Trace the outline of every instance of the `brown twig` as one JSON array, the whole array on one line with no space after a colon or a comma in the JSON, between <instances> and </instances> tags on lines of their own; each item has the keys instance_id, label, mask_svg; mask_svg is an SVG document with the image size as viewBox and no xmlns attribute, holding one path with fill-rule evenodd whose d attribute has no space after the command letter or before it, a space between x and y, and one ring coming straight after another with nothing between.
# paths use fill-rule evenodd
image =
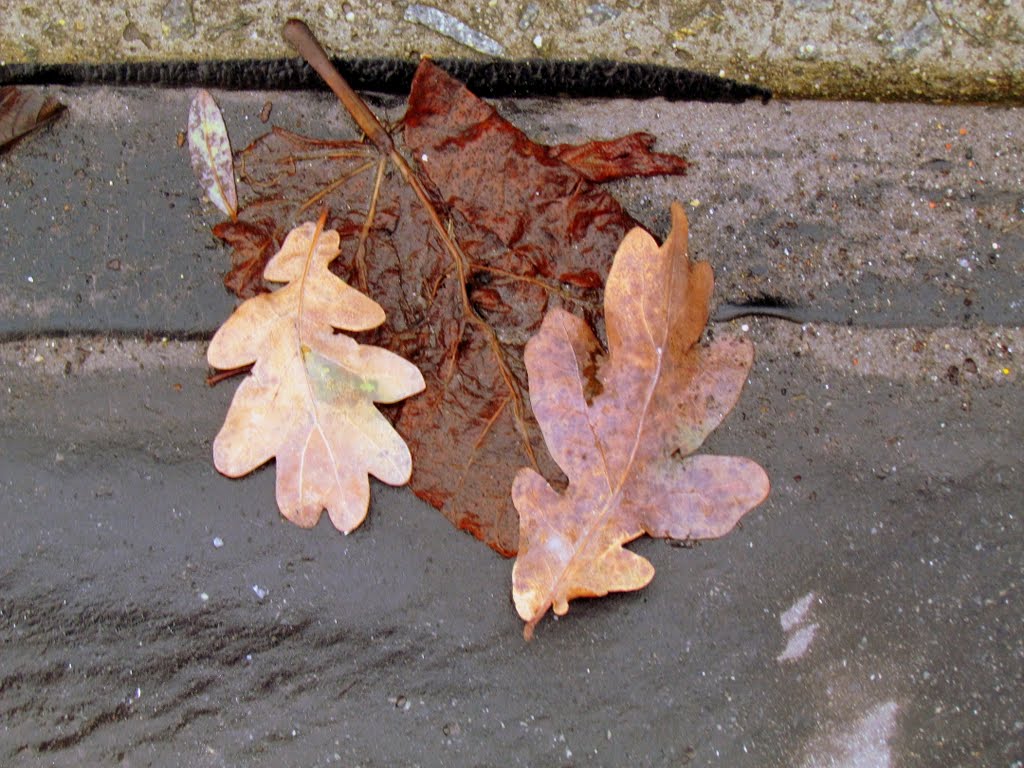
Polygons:
<instances>
[{"instance_id":1,"label":"brown twig","mask_svg":"<svg viewBox=\"0 0 1024 768\"><path fill-rule=\"evenodd\" d=\"M215 386L221 382L239 375L248 374L252 369L254 364L249 364L244 366L232 369L218 371L207 376L206 382L209 387Z\"/></svg>"},{"instance_id":2,"label":"brown twig","mask_svg":"<svg viewBox=\"0 0 1024 768\"><path fill-rule=\"evenodd\" d=\"M358 126L382 153L389 154L394 150L393 141L383 126L362 100L353 90L330 61L326 53L307 25L299 19L290 19L284 25L283 36L319 74L343 104Z\"/></svg>"}]
</instances>

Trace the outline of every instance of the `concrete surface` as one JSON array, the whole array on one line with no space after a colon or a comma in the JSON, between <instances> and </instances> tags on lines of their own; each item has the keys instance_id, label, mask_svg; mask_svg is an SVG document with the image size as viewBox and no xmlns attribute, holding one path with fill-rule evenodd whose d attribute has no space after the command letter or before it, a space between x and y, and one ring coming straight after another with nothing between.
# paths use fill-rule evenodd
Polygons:
<instances>
[{"instance_id":1,"label":"concrete surface","mask_svg":"<svg viewBox=\"0 0 1024 768\"><path fill-rule=\"evenodd\" d=\"M274 506L272 468L235 482L216 474L209 453L234 385L205 388L204 338L234 305L218 285L226 254L208 232L215 213L202 206L176 135L185 122L189 92L100 88L63 90L67 116L0 159L0 279L4 283L0 355L0 758L3 765L902 766L1020 766L1024 756L1024 646L1021 641L1023 390L1020 385L1024 280L1024 149L1019 111L1014 109L811 103L728 106L616 102L506 101L498 108L537 138L551 143L653 128L665 149L685 151L697 164L687 178L624 182L615 189L636 217L663 236L671 198L688 202L693 252L715 265L724 301L767 295L789 300L806 323L746 317L713 329L752 335L759 353L742 400L704 450L753 456L774 481L771 497L727 537L689 550L646 539L636 546L658 569L652 585L640 593L574 603L565 619L546 619L528 645L509 599L511 566L403 490L375 486L369 522L348 538L323 524L308 532L282 522ZM256 117L269 96L275 122L313 132L346 133L333 102L316 94L219 94L236 147L266 128ZM390 118L401 114L400 100L373 100Z\"/></svg>"},{"instance_id":2,"label":"concrete surface","mask_svg":"<svg viewBox=\"0 0 1024 768\"><path fill-rule=\"evenodd\" d=\"M635 546L658 570L644 592L574 603L565 619L545 619L528 645L509 599L511 567L407 492L375 485L369 521L349 538L324 525L306 532L282 521L273 504L273 468L236 482L214 472L209 449L235 385L205 388L204 342L235 304L219 285L227 254L208 232L216 212L202 205L177 133L185 127L189 89L52 88L71 107L61 120L0 158L0 632L0 764L15 766L845 766L1024 766L1024 648L1019 605L1024 562L1020 358L1024 336L1024 139L1020 110L968 103L1021 102L1024 9L1019 2L810 0L445 3L462 28L408 2L122 2L37 4L0 0L0 65L291 57L278 35L286 16L305 16L335 56L483 56L493 40L497 58L614 59L694 68L772 87L779 100L739 106L587 101L503 100L498 108L542 142L575 141L647 129L695 163L685 179L621 182L614 191L639 220L662 237L671 199L687 202L693 252L715 266L720 312L759 299L787 303L790 321L746 316L712 330L750 334L759 353L742 401L704 450L750 455L766 466L773 494L728 537L689 550L645 539ZM320 93L218 93L236 149L268 128L257 117L269 98L278 125L320 135L352 135L334 100ZM959 102L961 106L784 101L787 96ZM369 97L389 120L401 115L402 99Z\"/></svg>"},{"instance_id":3,"label":"concrete surface","mask_svg":"<svg viewBox=\"0 0 1024 768\"><path fill-rule=\"evenodd\" d=\"M347 539L325 525L308 532L282 522L273 507L272 471L235 483L216 474L209 462L210 445L232 388L205 389L202 345L78 338L10 343L3 347L2 491L0 757L5 765L688 766L1011 766L1022 755L1020 447L1022 392L994 369L950 383L943 367L897 366L895 373L866 375L850 362L861 339L758 320L752 330L760 354L742 403L706 448L757 456L774 479L773 495L730 536L691 550L647 540L636 546L658 569L645 592L574 604L566 618L543 623L529 645L508 598L510 566L404 491L375 486L370 521Z\"/></svg>"},{"instance_id":4,"label":"concrete surface","mask_svg":"<svg viewBox=\"0 0 1024 768\"><path fill-rule=\"evenodd\" d=\"M1017 0L883 0L777 0L751 3L740 0L619 0L563 3L546 0L511 2L460 0L435 5L377 0L226 3L177 0L84 3L61 0L43 6L26 0L0 1L0 64L270 58L292 56L280 37L281 24L291 15L307 19L332 54L345 57L382 56L415 59L418 55L585 60L603 58L686 67L765 85L784 97L936 100L961 102L1021 100L1024 88L1024 6ZM438 19L441 7L451 16Z\"/></svg>"},{"instance_id":5,"label":"concrete surface","mask_svg":"<svg viewBox=\"0 0 1024 768\"><path fill-rule=\"evenodd\" d=\"M671 200L684 200L695 232L694 253L717 267L717 299L728 303L768 297L792 304L792 317L802 321L924 327L1024 324L1021 253L1024 247L1024 137L1021 109L807 102L731 105L642 102L502 101L503 112L540 142L574 142L644 129L658 135L658 149L685 154L695 166L687 178L618 183L614 191L641 222L663 237ZM0 278L7 287L0 297L0 338L31 334L107 332L210 335L234 305L218 284L225 256L209 230L218 212L199 207L186 149L176 145L193 94L187 90L76 88L52 90L70 105L67 114L38 141L28 142L0 162L4 193L0 234ZM274 124L324 137L354 136L351 123L330 95L218 92L234 147L242 147L269 127L257 118L270 99ZM373 101L383 115L397 120L404 101L390 97Z\"/></svg>"}]
</instances>

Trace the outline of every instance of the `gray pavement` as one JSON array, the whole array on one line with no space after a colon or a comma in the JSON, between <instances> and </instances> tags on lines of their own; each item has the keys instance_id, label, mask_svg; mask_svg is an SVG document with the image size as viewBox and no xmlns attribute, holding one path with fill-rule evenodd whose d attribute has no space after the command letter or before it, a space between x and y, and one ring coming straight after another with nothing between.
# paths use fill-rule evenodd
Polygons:
<instances>
[{"instance_id":1,"label":"gray pavement","mask_svg":"<svg viewBox=\"0 0 1024 768\"><path fill-rule=\"evenodd\" d=\"M228 255L209 233L217 212L202 204L177 134L185 125L190 89L51 88L70 107L62 119L0 158L0 657L0 765L385 766L1024 766L1024 652L1021 621L1024 309L1024 135L1021 110L992 103L1021 101L1022 12L1019 3L866 3L841 0L716 3L447 4L466 27L500 41L502 58L612 59L684 66L769 85L784 96L957 101L961 106L784 100L731 106L643 101L500 100L497 108L540 142L580 141L647 129L695 163L686 178L622 181L613 190L636 218L661 238L672 199L687 204L693 253L715 266L720 316L751 300L784 304L788 320L744 316L712 328L752 337L758 357L740 403L703 450L752 456L767 469L773 493L729 536L690 549L644 539L634 545L658 570L644 592L573 603L566 618L545 619L528 645L509 598L511 566L404 490L374 485L369 522L346 538L324 523L307 532L282 521L273 502L273 467L234 482L214 471L209 452L235 385L205 386L205 340L235 305L219 284ZM286 15L306 15L335 55L478 56L457 26L438 31L406 4L200 4L175 1L39 9L22 2L3 5L0 64L285 57L277 32ZM277 125L328 137L353 135L333 98L318 93L217 92L236 149L268 128L257 117L269 98ZM369 96L372 107L391 120L401 115L402 98Z\"/></svg>"},{"instance_id":2,"label":"gray pavement","mask_svg":"<svg viewBox=\"0 0 1024 768\"><path fill-rule=\"evenodd\" d=\"M1024 750L1021 626L1021 423L1022 138L1016 109L804 103L732 106L614 102L505 101L498 108L548 143L652 128L665 149L685 151L696 167L683 179L622 182L615 190L639 219L662 236L670 199L687 202L694 253L715 265L723 302L767 295L789 300L804 322L745 317L714 328L752 335L759 354L742 401L705 450L749 455L763 463L774 483L771 497L726 538L687 550L645 540L636 546L658 569L652 586L640 593L574 603L567 618L545 621L528 645L509 600L511 566L403 490L375 486L369 522L348 538L323 524L309 532L282 522L274 506L272 468L235 482L215 473L209 451L234 386L204 387L203 339L234 305L218 285L227 255L208 232L216 213L202 206L175 134L184 124L189 92L102 88L65 90L67 117L0 160L0 245L5 291L1 354L0 498L5 534L0 544L0 759L7 765L610 765L847 766L1018 765ZM348 130L329 98L271 93L277 123L343 135ZM237 147L265 128L257 117L267 94L219 94ZM396 118L402 102L386 97L374 105Z\"/></svg>"},{"instance_id":3,"label":"gray pavement","mask_svg":"<svg viewBox=\"0 0 1024 768\"><path fill-rule=\"evenodd\" d=\"M306 532L281 521L274 507L272 470L235 483L216 474L209 461L210 445L231 388L205 389L201 344L73 339L11 343L4 347L3 479L1 748L5 765L605 765L853 766L1010 765L1021 755L1020 502L1021 391L994 369L958 382L909 364L893 375L866 375L831 354L856 351L838 337L756 320L759 357L744 399L706 450L756 456L774 480L771 498L727 538L688 550L646 540L635 546L658 570L644 592L574 604L566 618L545 622L528 645L508 598L511 566L404 491L375 486L369 522L346 539L325 524Z\"/></svg>"},{"instance_id":4,"label":"gray pavement","mask_svg":"<svg viewBox=\"0 0 1024 768\"><path fill-rule=\"evenodd\" d=\"M732 304L767 298L790 304L794 320L891 327L1024 324L1020 255L1024 249L1024 137L1021 109L774 101L726 105L663 102L503 100L505 115L541 142L572 142L642 130L656 134L660 150L685 154L695 166L686 178L622 182L613 189L636 218L661 237L667 232L670 201L685 201L694 233L694 253L716 266L718 301ZM193 93L187 90L72 88L51 90L71 105L65 118L47 130L45 141L31 141L0 162L4 192L0 278L8 288L0 299L0 336L77 332L211 334L234 305L219 285L225 256L208 228L220 218L214 208L201 209L186 150L177 144ZM269 128L257 118L269 98L274 124L323 137L355 136L350 122L331 95L223 92L217 94L235 147L240 148ZM389 96L374 102L388 119L400 118L403 101Z\"/></svg>"}]
</instances>

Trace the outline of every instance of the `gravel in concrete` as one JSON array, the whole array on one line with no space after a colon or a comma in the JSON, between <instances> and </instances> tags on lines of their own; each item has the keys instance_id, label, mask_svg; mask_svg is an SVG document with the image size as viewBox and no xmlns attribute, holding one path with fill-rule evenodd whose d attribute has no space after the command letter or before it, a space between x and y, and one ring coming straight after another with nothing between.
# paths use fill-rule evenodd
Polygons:
<instances>
[{"instance_id":1,"label":"gravel in concrete","mask_svg":"<svg viewBox=\"0 0 1024 768\"><path fill-rule=\"evenodd\" d=\"M725 0L578 2L527 0L512 3L460 0L439 4L370 0L233 3L185 0L78 3L58 2L44 9L26 0L9 0L0 32L0 63L42 63L273 58L293 55L280 38L280 27L290 15L306 19L334 55L345 57L384 56L415 60L419 55L584 60L607 59L679 66L762 84L787 97L938 100L949 101L1020 101L1024 88L1024 6L1012 0L1002 2L935 0L926 2L843 0L780 0L768 4Z\"/></svg>"}]
</instances>

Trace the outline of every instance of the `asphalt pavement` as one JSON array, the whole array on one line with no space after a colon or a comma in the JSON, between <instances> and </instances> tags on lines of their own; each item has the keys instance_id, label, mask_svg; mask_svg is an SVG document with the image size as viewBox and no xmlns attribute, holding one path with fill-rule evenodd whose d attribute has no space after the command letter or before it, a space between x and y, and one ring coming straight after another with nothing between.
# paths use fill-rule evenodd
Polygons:
<instances>
[{"instance_id":1,"label":"asphalt pavement","mask_svg":"<svg viewBox=\"0 0 1024 768\"><path fill-rule=\"evenodd\" d=\"M528 644L509 598L512 566L403 489L374 484L369 521L347 538L323 522L311 531L292 527L275 510L273 466L236 481L212 467L211 447L235 385L206 386L205 343L236 303L220 285L228 254L209 232L219 214L203 201L178 138L194 89L105 85L50 87L69 108L62 118L0 157L0 626L0 760L4 765L533 766L1024 766L1024 644L1021 640L1024 303L1024 123L1021 110L993 95L985 105L775 100L740 104L584 99L498 99L494 106L539 142L573 142L647 129L694 164L685 178L619 181L612 190L639 221L661 239L673 199L688 208L692 254L714 266L719 317L732 318L750 304L784 310L714 322L711 332L746 334L758 354L741 401L702 450L751 456L768 470L773 492L732 534L691 548L645 539L633 546L657 568L652 585L640 592L574 602L564 619L545 618ZM322 136L355 135L336 102L321 91L216 90L236 148L268 129L259 114L272 102L271 123ZM941 56L943 38L998 28L1012 49L1019 25L1013 4L949 22L950 4L927 3L942 22L919 50ZM86 10L50 29L23 11L0 51L41 61L78 27L92 28ZM150 30L152 9L111 10L137 27L107 52L125 59L189 29L171 1L160 12L169 32ZM856 7L800 1L781 8L828 15L836 42ZM400 96L369 95L370 106L392 121L402 114ZM503 27L490 31L518 56L529 48ZM646 16L666 34L697 22L660 22L660 5ZM625 2L602 24L624 24L639 11ZM731 18L728 3L690 8L709 17ZM196 40L204 40L219 10L194 21ZM1017 70L998 46L990 50L1011 81ZM331 10L343 21L366 11L355 3ZM380 18L424 28L387 5ZM263 20L228 28L212 40L232 39Z\"/></svg>"}]
</instances>

